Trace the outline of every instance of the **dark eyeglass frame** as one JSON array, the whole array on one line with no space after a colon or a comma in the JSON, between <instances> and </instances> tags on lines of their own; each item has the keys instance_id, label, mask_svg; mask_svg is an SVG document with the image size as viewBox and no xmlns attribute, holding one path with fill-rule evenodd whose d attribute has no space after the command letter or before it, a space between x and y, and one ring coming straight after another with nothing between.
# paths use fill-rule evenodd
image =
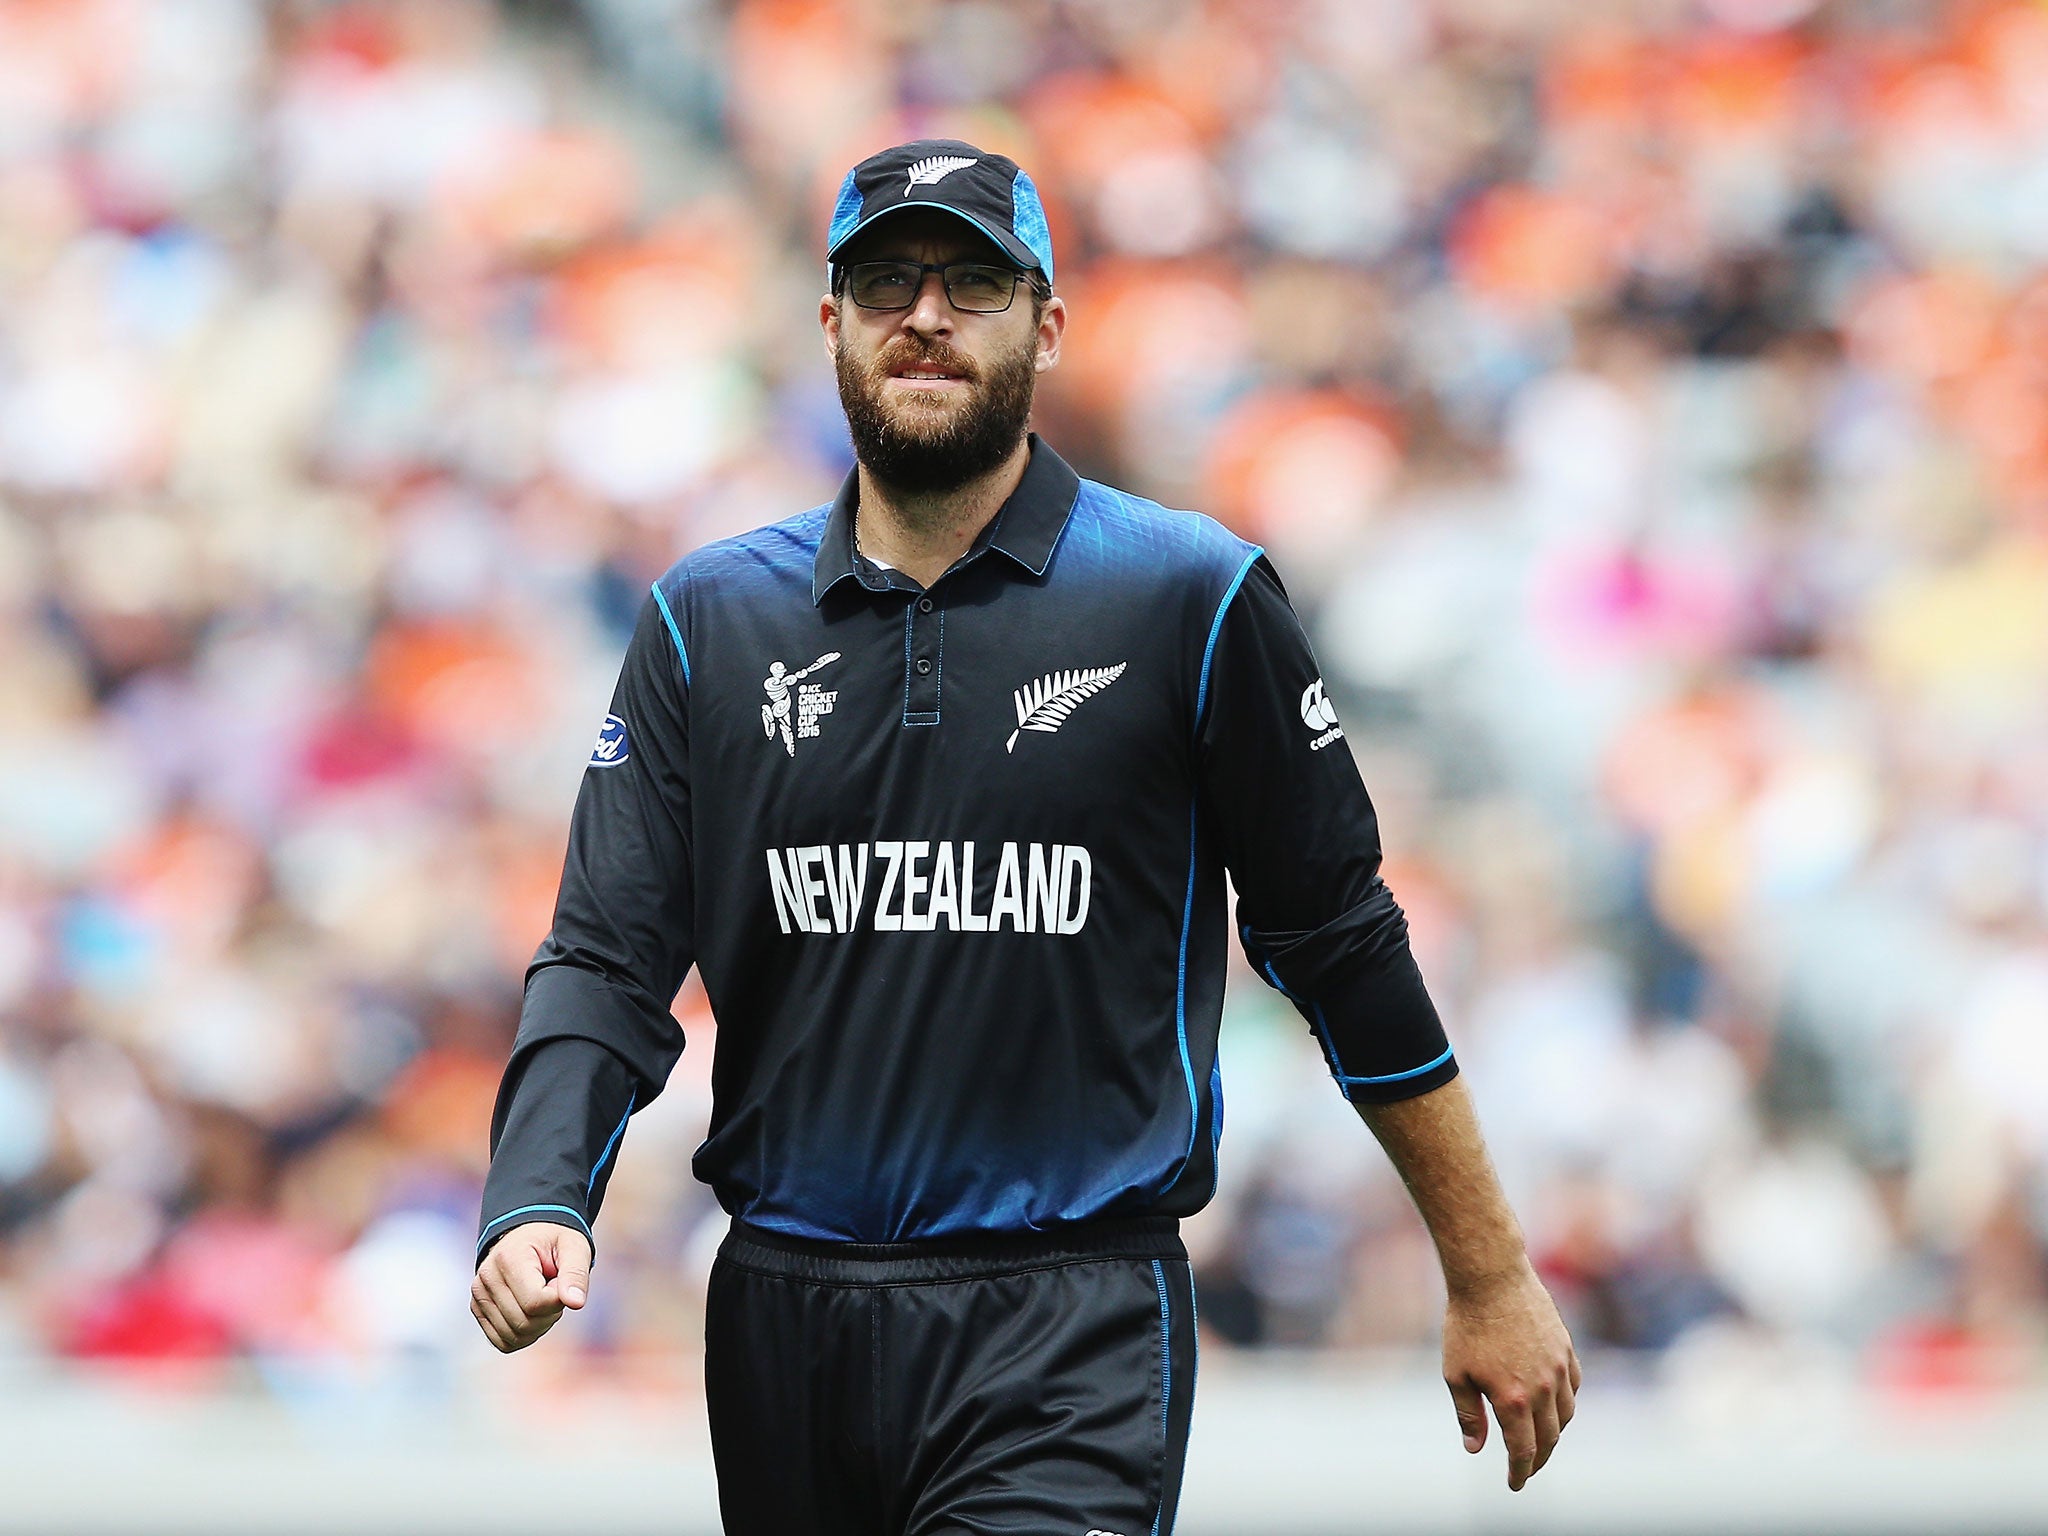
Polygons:
<instances>
[{"instance_id":1,"label":"dark eyeglass frame","mask_svg":"<svg viewBox=\"0 0 2048 1536\"><path fill-rule=\"evenodd\" d=\"M934 272L939 273L949 305L965 313L1003 313L1015 302L1017 284L1021 280L1029 282L1034 291L1041 291L1039 280L1032 273L986 260L962 259L944 263L928 263L898 258L850 263L841 269L845 273L847 295L858 307L879 312L899 312L914 307L923 288L924 274ZM1001 303L992 307L980 307L960 302L953 289L953 271L964 268L1001 274L1010 278L1010 286ZM915 281L910 285L908 298L901 304L874 304L863 301L858 295L861 272L876 269L895 269L906 274L915 271Z\"/></svg>"}]
</instances>

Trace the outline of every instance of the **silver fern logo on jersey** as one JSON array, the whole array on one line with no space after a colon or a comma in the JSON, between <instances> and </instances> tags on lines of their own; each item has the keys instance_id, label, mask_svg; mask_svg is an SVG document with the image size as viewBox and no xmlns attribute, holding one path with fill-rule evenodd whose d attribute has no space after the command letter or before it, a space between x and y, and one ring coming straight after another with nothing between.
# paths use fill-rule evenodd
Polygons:
<instances>
[{"instance_id":1,"label":"silver fern logo on jersey","mask_svg":"<svg viewBox=\"0 0 2048 1536\"><path fill-rule=\"evenodd\" d=\"M1112 666L1084 669L1071 669L1049 673L1023 688L1012 691L1019 723L1006 742L1006 752L1013 752L1021 732L1055 733L1080 704L1110 686L1125 670L1127 663L1120 662Z\"/></svg>"},{"instance_id":2,"label":"silver fern logo on jersey","mask_svg":"<svg viewBox=\"0 0 2048 1536\"><path fill-rule=\"evenodd\" d=\"M908 168L908 180L905 193L918 186L936 184L952 172L977 164L976 157L945 156L934 156L917 161Z\"/></svg>"}]
</instances>

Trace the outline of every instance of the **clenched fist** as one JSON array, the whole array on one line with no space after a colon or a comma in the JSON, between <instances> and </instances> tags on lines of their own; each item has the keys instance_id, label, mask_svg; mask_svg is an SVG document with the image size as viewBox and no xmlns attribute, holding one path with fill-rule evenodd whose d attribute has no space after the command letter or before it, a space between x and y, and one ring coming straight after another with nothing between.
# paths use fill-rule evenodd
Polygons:
<instances>
[{"instance_id":1,"label":"clenched fist","mask_svg":"<svg viewBox=\"0 0 2048 1536\"><path fill-rule=\"evenodd\" d=\"M538 1221L513 1228L493 1243L472 1281L472 1313L496 1349L507 1353L533 1343L556 1322L565 1307L579 1310L585 1303L593 1254L588 1238L577 1228Z\"/></svg>"}]
</instances>

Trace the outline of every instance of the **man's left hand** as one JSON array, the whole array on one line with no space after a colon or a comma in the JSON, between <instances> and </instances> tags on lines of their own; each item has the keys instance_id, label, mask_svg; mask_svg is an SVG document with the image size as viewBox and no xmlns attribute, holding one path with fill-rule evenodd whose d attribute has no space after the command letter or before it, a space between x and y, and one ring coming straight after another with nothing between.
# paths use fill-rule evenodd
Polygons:
<instances>
[{"instance_id":1,"label":"man's left hand","mask_svg":"<svg viewBox=\"0 0 2048 1536\"><path fill-rule=\"evenodd\" d=\"M1581 1373L1575 1350L1553 1300L1526 1260L1517 1272L1451 1294L1446 1310L1443 1357L1444 1377L1452 1395L1467 1451L1477 1453L1485 1444L1487 1428L1482 1398L1492 1403L1508 1453L1508 1486L1517 1492L1547 1462L1564 1426L1572 1420Z\"/></svg>"}]
</instances>

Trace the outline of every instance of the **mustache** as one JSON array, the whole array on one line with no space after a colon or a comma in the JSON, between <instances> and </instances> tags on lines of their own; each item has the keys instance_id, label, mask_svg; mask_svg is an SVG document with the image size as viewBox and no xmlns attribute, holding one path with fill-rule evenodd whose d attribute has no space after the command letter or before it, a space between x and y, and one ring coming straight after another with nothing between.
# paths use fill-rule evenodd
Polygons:
<instances>
[{"instance_id":1,"label":"mustache","mask_svg":"<svg viewBox=\"0 0 2048 1536\"><path fill-rule=\"evenodd\" d=\"M913 342L895 344L878 354L872 370L874 377L885 378L902 369L925 367L956 374L970 382L978 382L981 373L971 359L939 340L934 339L921 345Z\"/></svg>"}]
</instances>

